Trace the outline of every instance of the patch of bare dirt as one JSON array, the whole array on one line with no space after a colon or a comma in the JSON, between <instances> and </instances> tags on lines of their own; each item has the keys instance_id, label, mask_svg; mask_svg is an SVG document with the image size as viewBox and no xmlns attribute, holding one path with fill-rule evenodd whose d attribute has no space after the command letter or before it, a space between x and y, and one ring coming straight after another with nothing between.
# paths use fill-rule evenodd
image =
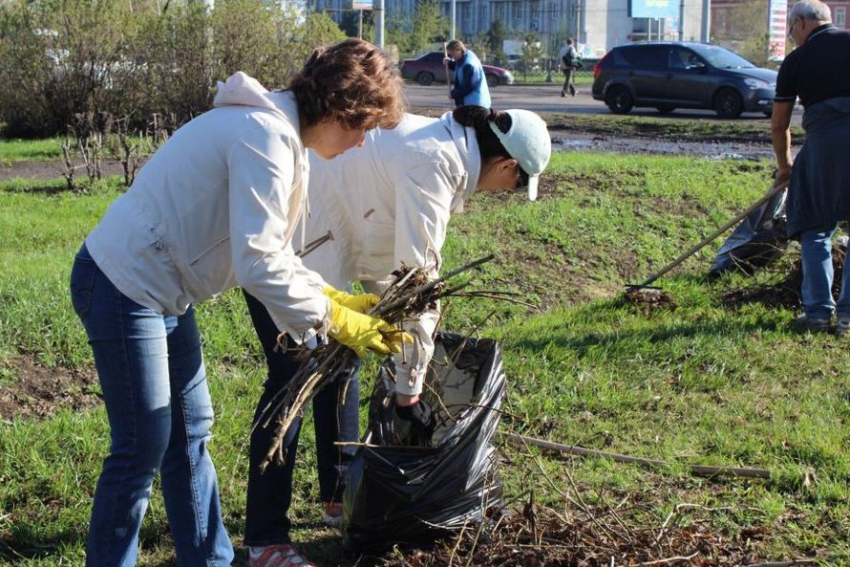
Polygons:
<instances>
[{"instance_id":1,"label":"patch of bare dirt","mask_svg":"<svg viewBox=\"0 0 850 567\"><path fill-rule=\"evenodd\" d=\"M0 381L0 417L7 420L15 417L42 418L52 415L61 409L79 410L99 403L96 374L93 369L50 368L40 365L28 356L15 356L5 362L2 369L2 381Z\"/></svg>"},{"instance_id":2,"label":"patch of bare dirt","mask_svg":"<svg viewBox=\"0 0 850 567\"><path fill-rule=\"evenodd\" d=\"M52 161L26 161L16 162L10 165L0 166L0 181L16 178L35 179L52 179L63 176L65 170L65 166L63 160L54 160ZM113 159L105 158L102 163L102 172L104 176L123 175L124 171L120 161ZM79 179L86 177L84 170L79 170L76 175Z\"/></svg>"}]
</instances>

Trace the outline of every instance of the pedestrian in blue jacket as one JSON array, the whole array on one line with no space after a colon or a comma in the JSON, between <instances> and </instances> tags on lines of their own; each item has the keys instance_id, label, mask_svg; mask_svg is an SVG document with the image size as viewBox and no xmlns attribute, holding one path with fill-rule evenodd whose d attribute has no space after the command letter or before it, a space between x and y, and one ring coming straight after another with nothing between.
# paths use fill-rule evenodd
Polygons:
<instances>
[{"instance_id":1,"label":"pedestrian in blue jacket","mask_svg":"<svg viewBox=\"0 0 850 567\"><path fill-rule=\"evenodd\" d=\"M451 91L450 96L457 107L468 105L473 105L491 108L491 99L482 64L476 54L470 50L459 40L451 40L447 46L447 53L449 57L449 65L454 71L454 86Z\"/></svg>"}]
</instances>

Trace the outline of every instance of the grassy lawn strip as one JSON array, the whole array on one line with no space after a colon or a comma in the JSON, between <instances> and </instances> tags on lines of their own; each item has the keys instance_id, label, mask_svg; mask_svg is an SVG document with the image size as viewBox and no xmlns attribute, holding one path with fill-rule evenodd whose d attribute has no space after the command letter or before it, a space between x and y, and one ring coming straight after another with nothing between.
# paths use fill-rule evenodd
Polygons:
<instances>
[{"instance_id":1,"label":"grassy lawn strip","mask_svg":"<svg viewBox=\"0 0 850 567\"><path fill-rule=\"evenodd\" d=\"M62 158L62 152L61 148L62 140L58 137L38 140L22 140L18 139L8 140L0 140L0 166L7 166L13 163L23 161L48 161Z\"/></svg>"},{"instance_id":2,"label":"grassy lawn strip","mask_svg":"<svg viewBox=\"0 0 850 567\"><path fill-rule=\"evenodd\" d=\"M753 284L750 279L732 275L710 285L704 277L716 248L710 246L659 283L675 298L676 307L646 312L622 300L623 283L639 281L766 192L770 163L711 162L695 158L575 154L557 154L543 181L540 203L528 203L522 195L476 195L465 214L453 219L444 253L445 271L491 252L498 257L475 278L474 289L514 291L539 306L536 310L487 300L451 300L443 328L464 332L495 311L482 333L502 342L509 392L501 429L585 447L668 461L669 469L653 470L592 458L567 458L501 446L508 504L526 503L533 492L535 501L563 509L563 498L551 485L568 492L572 476L587 502L639 502L658 523L679 503L697 504L690 517L708 518L713 529L729 537L753 532L752 548L767 561L826 553L834 567L850 562L850 394L848 345L831 336L796 334L787 327L793 312L753 304L730 310L720 299L724 291ZM114 181L82 195L0 188L0 373L0 387L14 380L13 359L22 355L48 367L89 367L92 359L80 324L70 308L67 286L70 265L80 242L119 191ZM0 426L0 564L51 566L82 563L91 496L109 440L104 410L98 406L85 411L62 410L45 420L6 419ZM217 420L210 449L216 462L228 528L237 546L243 537L248 431L265 370L240 294L230 292L198 308ZM320 516L312 426L306 421L293 503L294 537L319 564L354 565L355 559L344 557L334 533L317 527ZM143 530L139 565L175 565L162 498L157 488ZM707 479L687 475L683 464L760 467L772 471L771 480ZM370 360L362 373L368 393L376 361ZM237 565L247 564L241 549Z\"/></svg>"}]
</instances>

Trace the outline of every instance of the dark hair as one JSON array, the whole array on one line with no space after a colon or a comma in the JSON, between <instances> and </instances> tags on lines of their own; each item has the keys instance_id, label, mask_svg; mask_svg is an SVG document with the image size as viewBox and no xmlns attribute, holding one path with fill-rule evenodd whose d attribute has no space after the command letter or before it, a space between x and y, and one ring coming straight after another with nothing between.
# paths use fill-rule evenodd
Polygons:
<instances>
[{"instance_id":1,"label":"dark hair","mask_svg":"<svg viewBox=\"0 0 850 567\"><path fill-rule=\"evenodd\" d=\"M393 128L401 121L404 110L401 79L384 52L370 43L353 37L334 46L317 48L302 69L293 79L289 87L295 96L299 110L308 126L328 120L336 120L349 129Z\"/></svg>"},{"instance_id":2,"label":"dark hair","mask_svg":"<svg viewBox=\"0 0 850 567\"><path fill-rule=\"evenodd\" d=\"M473 128L477 140L482 161L485 162L491 159L501 157L515 160L504 147L499 139L490 127L490 123L495 123L501 132L506 133L510 130L512 123L511 115L495 109L471 105L457 107L452 114L455 121L464 126ZM519 166L520 186L527 186L529 175Z\"/></svg>"}]
</instances>

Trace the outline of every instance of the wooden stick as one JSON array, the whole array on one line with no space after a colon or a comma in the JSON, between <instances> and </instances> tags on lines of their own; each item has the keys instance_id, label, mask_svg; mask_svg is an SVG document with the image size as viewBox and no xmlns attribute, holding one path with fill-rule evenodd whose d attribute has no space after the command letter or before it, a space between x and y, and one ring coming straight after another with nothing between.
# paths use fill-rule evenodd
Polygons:
<instances>
[{"instance_id":1,"label":"wooden stick","mask_svg":"<svg viewBox=\"0 0 850 567\"><path fill-rule=\"evenodd\" d=\"M687 556L678 556L659 560L647 562L642 562L637 565L641 566L645 566L658 565L670 563L677 562L689 561L699 555L699 551L697 551Z\"/></svg>"},{"instance_id":2,"label":"wooden stick","mask_svg":"<svg viewBox=\"0 0 850 567\"><path fill-rule=\"evenodd\" d=\"M697 252L727 230L742 220L759 207L767 202L789 185L786 181L782 183L775 183L765 195L694 246L689 249L646 280L642 284L636 285L630 284L625 287L632 289L639 289L647 287L659 278L680 264L689 257Z\"/></svg>"},{"instance_id":3,"label":"wooden stick","mask_svg":"<svg viewBox=\"0 0 850 567\"><path fill-rule=\"evenodd\" d=\"M449 68L449 62L447 61L448 57L447 48L447 43L445 42L443 43L444 57L444 67L445 71L448 90L448 93L451 99L452 83Z\"/></svg>"},{"instance_id":4,"label":"wooden stick","mask_svg":"<svg viewBox=\"0 0 850 567\"><path fill-rule=\"evenodd\" d=\"M770 562L754 564L746 564L741 567L791 567L797 565L810 565L818 563L819 559L796 559L792 560L775 562Z\"/></svg>"},{"instance_id":5,"label":"wooden stick","mask_svg":"<svg viewBox=\"0 0 850 567\"><path fill-rule=\"evenodd\" d=\"M631 456L583 448L571 445L566 445L525 436L514 433L501 433L510 440L519 441L545 449L582 456L593 456L609 458L615 461L661 467L666 467L670 464L664 461L640 458ZM763 469L706 466L700 465L685 465L691 473L702 476L732 476L762 478L766 479L770 478L770 472Z\"/></svg>"}]
</instances>

